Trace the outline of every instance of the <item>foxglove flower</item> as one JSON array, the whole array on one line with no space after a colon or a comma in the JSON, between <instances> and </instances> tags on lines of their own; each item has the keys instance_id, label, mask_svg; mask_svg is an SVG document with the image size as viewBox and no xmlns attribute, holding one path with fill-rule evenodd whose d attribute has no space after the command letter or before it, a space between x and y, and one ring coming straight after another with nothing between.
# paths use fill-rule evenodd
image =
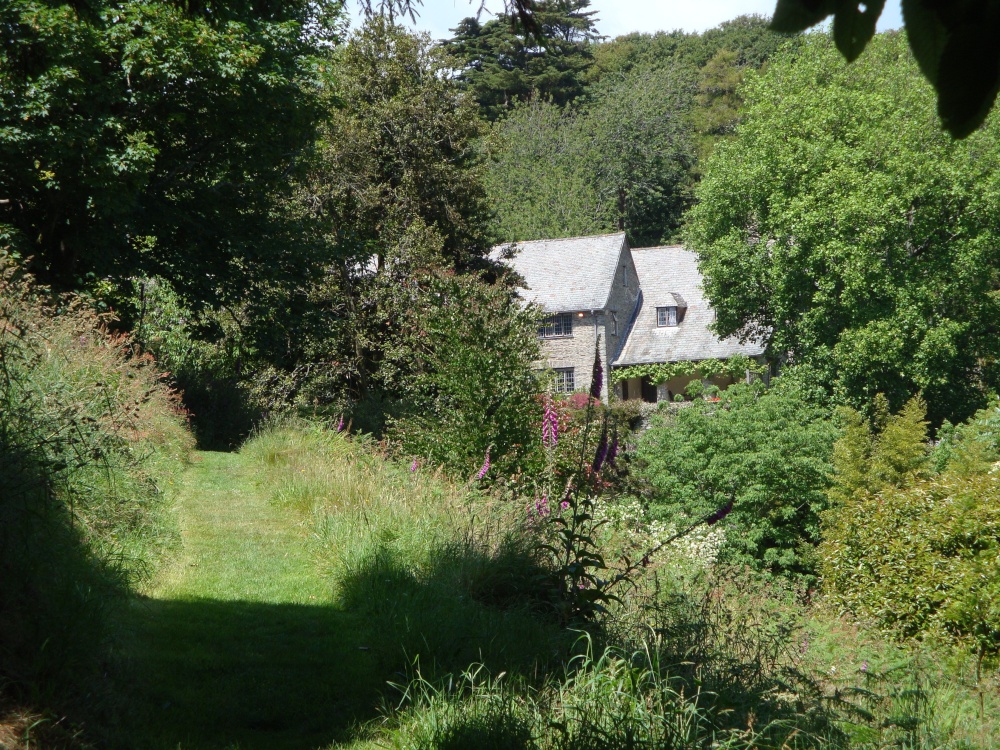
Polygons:
<instances>
[{"instance_id":1,"label":"foxglove flower","mask_svg":"<svg viewBox=\"0 0 1000 750\"><path fill-rule=\"evenodd\" d=\"M418 468L418 461L415 457L412 462L410 468L410 472L416 472Z\"/></svg>"},{"instance_id":2,"label":"foxglove flower","mask_svg":"<svg viewBox=\"0 0 1000 750\"><path fill-rule=\"evenodd\" d=\"M607 459L607 463L614 466L618 452L619 446L617 430L616 429L610 446L608 450Z\"/></svg>"},{"instance_id":3,"label":"foxglove flower","mask_svg":"<svg viewBox=\"0 0 1000 750\"><path fill-rule=\"evenodd\" d=\"M545 447L555 447L557 443L559 427L558 414L553 404L550 396L546 393L542 429L542 442Z\"/></svg>"},{"instance_id":4,"label":"foxglove flower","mask_svg":"<svg viewBox=\"0 0 1000 750\"><path fill-rule=\"evenodd\" d=\"M477 480L481 480L485 477L489 470L491 466L490 457L490 448L487 448L483 465L482 466L476 475Z\"/></svg>"},{"instance_id":5,"label":"foxglove flower","mask_svg":"<svg viewBox=\"0 0 1000 750\"><path fill-rule=\"evenodd\" d=\"M600 336L598 338L595 348L595 355L590 392L592 398L600 400L603 386L604 369L600 354Z\"/></svg>"},{"instance_id":6,"label":"foxglove flower","mask_svg":"<svg viewBox=\"0 0 1000 750\"><path fill-rule=\"evenodd\" d=\"M731 511L733 507L733 499L731 498L727 503L727 504L721 507L705 519L705 523L710 526L716 524L727 516Z\"/></svg>"},{"instance_id":7,"label":"foxglove flower","mask_svg":"<svg viewBox=\"0 0 1000 750\"><path fill-rule=\"evenodd\" d=\"M336 429L338 433L344 430L344 422L343 415L341 415Z\"/></svg>"},{"instance_id":8,"label":"foxglove flower","mask_svg":"<svg viewBox=\"0 0 1000 750\"><path fill-rule=\"evenodd\" d=\"M598 445L596 451L594 460L591 471L595 474L599 472L603 466L608 454L608 443L607 426L605 425Z\"/></svg>"}]
</instances>

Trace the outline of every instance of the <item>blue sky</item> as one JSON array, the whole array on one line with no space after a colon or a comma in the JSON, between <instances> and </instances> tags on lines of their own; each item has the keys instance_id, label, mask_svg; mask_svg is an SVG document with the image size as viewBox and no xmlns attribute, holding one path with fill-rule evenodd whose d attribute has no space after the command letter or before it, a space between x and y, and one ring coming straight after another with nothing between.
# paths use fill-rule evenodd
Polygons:
<instances>
[{"instance_id":1,"label":"blue sky","mask_svg":"<svg viewBox=\"0 0 1000 750\"><path fill-rule=\"evenodd\" d=\"M591 8L597 11L597 27L600 33L612 37L636 31L648 33L678 29L689 31L703 31L742 14L769 15L773 12L776 0L591 0ZM427 32L435 39L451 37L450 30L463 18L474 15L479 6L479 0L424 0L424 5L418 7L419 15L415 24L407 24L418 30ZM899 0L888 0L879 22L879 30L899 28L902 24ZM500 11L503 7L502 0L492 0L487 3L487 10ZM359 5L356 0L350 5L357 18ZM488 13L483 13L481 20L488 20Z\"/></svg>"}]
</instances>

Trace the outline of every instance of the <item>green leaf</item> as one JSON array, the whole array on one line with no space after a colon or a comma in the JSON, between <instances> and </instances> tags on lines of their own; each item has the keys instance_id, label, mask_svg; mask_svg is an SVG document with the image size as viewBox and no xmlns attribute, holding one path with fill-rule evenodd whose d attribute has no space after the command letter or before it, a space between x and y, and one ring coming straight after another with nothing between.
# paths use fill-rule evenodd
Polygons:
<instances>
[{"instance_id":1,"label":"green leaf","mask_svg":"<svg viewBox=\"0 0 1000 750\"><path fill-rule=\"evenodd\" d=\"M947 30L926 0L902 0L902 13L910 46L921 70L932 84L937 85L941 57L948 38Z\"/></svg>"},{"instance_id":2,"label":"green leaf","mask_svg":"<svg viewBox=\"0 0 1000 750\"><path fill-rule=\"evenodd\" d=\"M966 25L952 32L941 56L937 82L938 94L938 112L945 128L956 138L965 138L982 124L993 105L1000 87L1000 47L996 43L995 29L989 27Z\"/></svg>"},{"instance_id":3,"label":"green leaf","mask_svg":"<svg viewBox=\"0 0 1000 750\"><path fill-rule=\"evenodd\" d=\"M885 0L873 0L867 3L864 10L860 10L859 5L856 0L846 2L842 2L835 15L833 26L833 35L836 46L849 62L853 62L862 52L875 33L877 21L884 7Z\"/></svg>"},{"instance_id":4,"label":"green leaf","mask_svg":"<svg viewBox=\"0 0 1000 750\"><path fill-rule=\"evenodd\" d=\"M795 33L803 31L817 24L836 11L834 0L778 0L770 28L776 31L786 33Z\"/></svg>"}]
</instances>

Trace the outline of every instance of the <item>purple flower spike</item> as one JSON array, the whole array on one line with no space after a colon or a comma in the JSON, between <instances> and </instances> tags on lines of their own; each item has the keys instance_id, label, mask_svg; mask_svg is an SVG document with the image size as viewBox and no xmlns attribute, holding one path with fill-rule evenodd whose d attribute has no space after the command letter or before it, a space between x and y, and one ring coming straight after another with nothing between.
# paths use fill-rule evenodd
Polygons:
<instances>
[{"instance_id":1,"label":"purple flower spike","mask_svg":"<svg viewBox=\"0 0 1000 750\"><path fill-rule=\"evenodd\" d=\"M592 467L592 472L596 474L601 470L607 457L609 448L608 443L607 429L606 425L602 432L600 440L595 455L594 461Z\"/></svg>"},{"instance_id":2,"label":"purple flower spike","mask_svg":"<svg viewBox=\"0 0 1000 750\"><path fill-rule=\"evenodd\" d=\"M545 447L555 447L558 440L558 434L559 428L558 415L555 409L550 396L546 393L542 429L542 442Z\"/></svg>"},{"instance_id":3,"label":"purple flower spike","mask_svg":"<svg viewBox=\"0 0 1000 750\"><path fill-rule=\"evenodd\" d=\"M419 464L418 465L418 461L415 457L412 463L411 462L410 471L411 473L417 471Z\"/></svg>"},{"instance_id":4,"label":"purple flower spike","mask_svg":"<svg viewBox=\"0 0 1000 750\"><path fill-rule=\"evenodd\" d=\"M476 475L477 480L481 480L485 477L489 470L491 466L490 457L490 448L487 448L484 462L481 468Z\"/></svg>"},{"instance_id":5,"label":"purple flower spike","mask_svg":"<svg viewBox=\"0 0 1000 750\"><path fill-rule=\"evenodd\" d=\"M337 432L342 432L344 429L344 420L343 415L341 415L337 426Z\"/></svg>"},{"instance_id":6,"label":"purple flower spike","mask_svg":"<svg viewBox=\"0 0 1000 750\"><path fill-rule=\"evenodd\" d=\"M705 519L705 523L710 526L716 524L727 516L731 511L733 507L733 499L730 499L727 504L717 510Z\"/></svg>"},{"instance_id":7,"label":"purple flower spike","mask_svg":"<svg viewBox=\"0 0 1000 750\"><path fill-rule=\"evenodd\" d=\"M598 338L595 348L595 355L590 392L592 398L600 400L603 384L604 369L600 354L600 336Z\"/></svg>"}]
</instances>

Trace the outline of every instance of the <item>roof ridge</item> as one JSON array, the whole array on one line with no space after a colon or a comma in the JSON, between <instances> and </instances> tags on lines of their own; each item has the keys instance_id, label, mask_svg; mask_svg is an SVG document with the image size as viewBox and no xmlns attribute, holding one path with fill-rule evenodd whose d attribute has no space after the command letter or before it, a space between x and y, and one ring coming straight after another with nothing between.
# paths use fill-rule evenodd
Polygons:
<instances>
[{"instance_id":1,"label":"roof ridge","mask_svg":"<svg viewBox=\"0 0 1000 750\"><path fill-rule=\"evenodd\" d=\"M683 245L678 244L676 245L649 246L645 247L631 248L632 252L646 250L655 250L676 249L685 250L689 252L696 252Z\"/></svg>"},{"instance_id":2,"label":"roof ridge","mask_svg":"<svg viewBox=\"0 0 1000 750\"><path fill-rule=\"evenodd\" d=\"M495 246L519 245L536 243L551 242L562 242L571 240L592 239L625 235L624 231L589 235L582 235L569 237L551 238L543 238L532 240L512 240L502 242Z\"/></svg>"}]
</instances>

